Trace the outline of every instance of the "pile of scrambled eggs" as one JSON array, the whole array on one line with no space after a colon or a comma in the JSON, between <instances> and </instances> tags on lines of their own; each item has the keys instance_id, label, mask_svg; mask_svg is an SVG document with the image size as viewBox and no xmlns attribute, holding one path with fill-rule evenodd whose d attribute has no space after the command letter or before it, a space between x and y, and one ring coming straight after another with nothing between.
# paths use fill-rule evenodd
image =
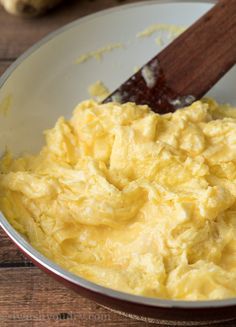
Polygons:
<instances>
[{"instance_id":1,"label":"pile of scrambled eggs","mask_svg":"<svg viewBox=\"0 0 236 327\"><path fill-rule=\"evenodd\" d=\"M86 101L78 105L71 120L59 119L54 128L46 132L46 144L37 156L27 155L14 160L9 153L4 156L0 164L0 209L14 227L27 238L32 245L46 256L71 272L98 284L129 293L153 297L189 300L222 299L236 296L236 111L229 107L221 107L212 100L194 102L189 108L181 109L172 114L160 115L154 113L146 106L139 106L132 103L121 105L117 103L99 104L92 101Z\"/></svg>"}]
</instances>

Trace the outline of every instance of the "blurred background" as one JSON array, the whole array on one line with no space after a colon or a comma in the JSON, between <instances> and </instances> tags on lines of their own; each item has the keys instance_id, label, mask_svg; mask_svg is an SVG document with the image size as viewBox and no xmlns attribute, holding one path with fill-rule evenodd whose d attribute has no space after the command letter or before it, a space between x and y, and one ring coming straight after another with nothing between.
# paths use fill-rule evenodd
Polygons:
<instances>
[{"instance_id":1,"label":"blurred background","mask_svg":"<svg viewBox=\"0 0 236 327\"><path fill-rule=\"evenodd\" d=\"M44 36L67 23L84 16L105 9L124 4L136 2L136 0L0 0L0 75L4 72L7 67L21 54L28 48Z\"/></svg>"}]
</instances>

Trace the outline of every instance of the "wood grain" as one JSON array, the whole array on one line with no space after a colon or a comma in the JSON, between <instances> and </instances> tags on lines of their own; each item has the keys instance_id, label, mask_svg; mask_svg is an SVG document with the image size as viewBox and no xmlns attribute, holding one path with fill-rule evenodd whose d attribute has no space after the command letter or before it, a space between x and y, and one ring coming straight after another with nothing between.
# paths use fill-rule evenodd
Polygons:
<instances>
[{"instance_id":1,"label":"wood grain","mask_svg":"<svg viewBox=\"0 0 236 327\"><path fill-rule=\"evenodd\" d=\"M120 326L127 327L162 327L159 325L153 324L149 324L132 320L109 311L93 302L81 297L77 294L69 290L36 268L17 268L13 269L0 269L0 327L30 326L35 327L56 326L62 326L97 327L101 326L114 327ZM215 325L221 327L236 327L236 320L227 323Z\"/></svg>"},{"instance_id":2,"label":"wood grain","mask_svg":"<svg viewBox=\"0 0 236 327\"><path fill-rule=\"evenodd\" d=\"M21 266L23 267L28 266L32 266L31 262L20 252L14 244L9 238L3 231L0 227L0 269L3 267L17 267Z\"/></svg>"},{"instance_id":3,"label":"wood grain","mask_svg":"<svg viewBox=\"0 0 236 327\"><path fill-rule=\"evenodd\" d=\"M146 326L143 323L134 321L110 312L107 310L69 290L36 268L19 268L15 269L1 269L0 274L0 326L23 326L27 322L27 326L40 327L51 326L102 326L106 325L107 327L116 326L130 326L137 327ZM14 293L12 286L14 283Z\"/></svg>"}]
</instances>

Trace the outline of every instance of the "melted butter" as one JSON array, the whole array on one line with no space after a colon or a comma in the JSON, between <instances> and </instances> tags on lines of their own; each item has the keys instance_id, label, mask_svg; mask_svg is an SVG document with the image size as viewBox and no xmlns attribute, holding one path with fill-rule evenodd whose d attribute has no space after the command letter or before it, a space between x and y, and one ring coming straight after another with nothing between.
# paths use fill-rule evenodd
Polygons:
<instances>
[{"instance_id":1,"label":"melted butter","mask_svg":"<svg viewBox=\"0 0 236 327\"><path fill-rule=\"evenodd\" d=\"M46 131L46 144L37 156L28 155L14 159L7 153L0 163L0 209L15 228L38 250L63 267L76 274L101 285L129 293L154 297L187 300L223 299L236 296L236 119L235 108L219 105L210 99L196 102L189 107L164 115L155 114L146 106L138 106L132 103L120 104L116 103L100 104L90 100L79 104L70 120L60 117L53 129Z\"/></svg>"}]
</instances>

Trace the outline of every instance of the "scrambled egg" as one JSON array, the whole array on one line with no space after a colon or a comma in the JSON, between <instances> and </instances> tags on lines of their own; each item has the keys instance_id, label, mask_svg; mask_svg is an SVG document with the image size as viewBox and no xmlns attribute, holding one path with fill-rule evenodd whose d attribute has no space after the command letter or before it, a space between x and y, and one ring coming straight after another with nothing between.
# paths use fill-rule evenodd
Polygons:
<instances>
[{"instance_id":1,"label":"scrambled egg","mask_svg":"<svg viewBox=\"0 0 236 327\"><path fill-rule=\"evenodd\" d=\"M91 59L93 58L100 61L101 60L102 60L104 54L115 50L116 49L124 48L124 45L121 43L115 43L113 44L109 44L105 46L94 51L89 52L81 55L79 57L76 61L77 64L80 64L86 62Z\"/></svg>"},{"instance_id":2,"label":"scrambled egg","mask_svg":"<svg viewBox=\"0 0 236 327\"><path fill-rule=\"evenodd\" d=\"M9 153L4 156L0 165L0 209L16 229L26 237L33 246L49 258L70 271L98 284L129 293L153 297L188 300L221 299L236 296L236 111L229 107L221 107L211 100L197 102L172 114L160 115L154 113L146 106L139 106L129 103L123 105L112 103L100 105L92 101L85 101L77 107L71 120L59 119L54 128L46 132L46 144L37 156L27 155L14 160Z\"/></svg>"},{"instance_id":3,"label":"scrambled egg","mask_svg":"<svg viewBox=\"0 0 236 327\"><path fill-rule=\"evenodd\" d=\"M96 82L90 85L88 89L88 92L91 97L92 98L93 98L98 102L102 102L105 98L109 96L110 92L106 86L102 81L96 81Z\"/></svg>"}]
</instances>

